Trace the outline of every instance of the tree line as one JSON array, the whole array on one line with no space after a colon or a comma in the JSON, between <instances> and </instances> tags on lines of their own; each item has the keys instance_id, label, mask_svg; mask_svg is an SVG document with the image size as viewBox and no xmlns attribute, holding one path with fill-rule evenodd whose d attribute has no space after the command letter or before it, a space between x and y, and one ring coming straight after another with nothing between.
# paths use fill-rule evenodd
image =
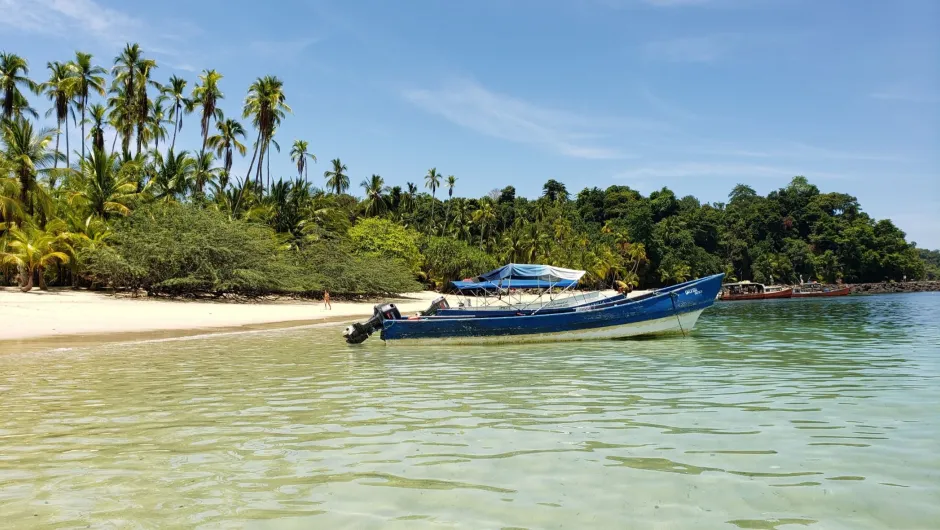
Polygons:
<instances>
[{"instance_id":1,"label":"tree line","mask_svg":"<svg viewBox=\"0 0 940 530\"><path fill-rule=\"evenodd\" d=\"M585 188L573 196L562 182L548 179L537 199L520 198L511 185L479 198L454 197L459 178L433 169L403 186L389 186L378 173L360 180L361 197L352 196L350 170L338 157L329 162L317 187L308 174L317 160L306 141L296 138L286 154L296 167L296 175L271 177L270 161L282 152L277 130L291 112L282 80L275 76L260 76L248 87L235 115L225 113L224 75L206 69L193 82L173 75L164 82L157 79L157 63L136 44L127 44L106 69L90 54L78 52L68 61L47 63L45 80L34 79L25 58L3 51L0 57L0 283L18 283L24 290L50 284L144 289L153 293L222 292L395 292L425 286L441 287L451 280L471 276L505 262L533 262L585 269L587 286L657 286L724 271L731 279L794 283L800 280L867 282L937 277L936 255L918 248L889 220L872 220L850 194L822 192L802 176L764 197L745 184L734 187L727 202L704 204L692 196L678 197L666 187L645 196L627 186ZM192 121L198 122L199 138L193 146L178 145L178 132ZM244 175L232 171L236 156L250 160ZM52 129L38 126L40 110L57 124Z\"/></svg>"}]
</instances>

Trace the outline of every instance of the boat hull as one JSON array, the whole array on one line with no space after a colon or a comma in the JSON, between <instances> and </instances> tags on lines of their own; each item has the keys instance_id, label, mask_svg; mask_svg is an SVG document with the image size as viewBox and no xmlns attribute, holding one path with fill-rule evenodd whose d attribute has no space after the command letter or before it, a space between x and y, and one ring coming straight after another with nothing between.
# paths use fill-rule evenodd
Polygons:
<instances>
[{"instance_id":1,"label":"boat hull","mask_svg":"<svg viewBox=\"0 0 940 530\"><path fill-rule=\"evenodd\" d=\"M795 291L792 296L795 298L807 298L828 297L845 296L851 293L851 287L843 287L843 288L826 291L801 292Z\"/></svg>"},{"instance_id":2,"label":"boat hull","mask_svg":"<svg viewBox=\"0 0 940 530\"><path fill-rule=\"evenodd\" d=\"M520 335L459 336L440 338L416 338L387 341L388 344L431 344L454 345L499 344L513 344L551 342L566 342L596 340L610 340L673 334L684 334L692 330L704 309L687 313L640 322L592 329Z\"/></svg>"},{"instance_id":3,"label":"boat hull","mask_svg":"<svg viewBox=\"0 0 940 530\"><path fill-rule=\"evenodd\" d=\"M482 318L445 318L430 317L415 319L385 320L382 325L381 338L387 341L428 342L458 344L561 341L608 339L691 331L701 312L714 303L723 275L716 275L658 292L654 295L602 308L589 307L564 313Z\"/></svg>"},{"instance_id":4,"label":"boat hull","mask_svg":"<svg viewBox=\"0 0 940 530\"><path fill-rule=\"evenodd\" d=\"M764 292L760 293L753 293L734 295L724 295L719 298L723 301L737 301L752 300L781 299L793 297L793 289L784 289L782 290L768 293Z\"/></svg>"}]
</instances>

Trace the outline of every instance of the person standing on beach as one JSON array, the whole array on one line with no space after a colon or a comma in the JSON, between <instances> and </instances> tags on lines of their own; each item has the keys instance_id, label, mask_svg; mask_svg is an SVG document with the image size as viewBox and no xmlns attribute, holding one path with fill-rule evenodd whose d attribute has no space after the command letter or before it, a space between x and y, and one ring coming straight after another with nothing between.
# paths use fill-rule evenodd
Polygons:
<instances>
[{"instance_id":1,"label":"person standing on beach","mask_svg":"<svg viewBox=\"0 0 940 530\"><path fill-rule=\"evenodd\" d=\"M325 290L324 293L323 297L324 307L326 309L332 309L330 301L330 294L328 290Z\"/></svg>"}]
</instances>

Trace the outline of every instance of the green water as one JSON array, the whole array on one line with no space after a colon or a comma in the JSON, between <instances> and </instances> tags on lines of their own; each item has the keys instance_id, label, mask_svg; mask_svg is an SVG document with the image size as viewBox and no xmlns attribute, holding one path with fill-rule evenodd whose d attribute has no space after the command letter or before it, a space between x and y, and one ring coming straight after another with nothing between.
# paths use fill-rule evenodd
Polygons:
<instances>
[{"instance_id":1,"label":"green water","mask_svg":"<svg viewBox=\"0 0 940 530\"><path fill-rule=\"evenodd\" d=\"M940 514L940 295L918 294L824 300L722 303L705 312L693 336L652 340L497 347L386 347L376 340L355 348L344 344L336 326L0 356L0 526L7 528L577 528L818 528L823 529L938 528Z\"/></svg>"}]
</instances>

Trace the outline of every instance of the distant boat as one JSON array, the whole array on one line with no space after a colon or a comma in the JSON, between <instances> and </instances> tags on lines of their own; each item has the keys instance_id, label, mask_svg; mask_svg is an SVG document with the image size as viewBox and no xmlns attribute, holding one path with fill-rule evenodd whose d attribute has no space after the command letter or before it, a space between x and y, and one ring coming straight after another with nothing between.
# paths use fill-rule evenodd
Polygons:
<instances>
[{"instance_id":1,"label":"distant boat","mask_svg":"<svg viewBox=\"0 0 940 530\"><path fill-rule=\"evenodd\" d=\"M847 286L829 286L821 284L817 282L808 282L794 288L792 296L796 298L827 297L845 296L850 294L851 288Z\"/></svg>"},{"instance_id":2,"label":"distant boat","mask_svg":"<svg viewBox=\"0 0 940 530\"><path fill-rule=\"evenodd\" d=\"M440 313L449 307L443 297L433 302L429 310L415 316L402 316L394 304L376 305L374 315L369 321L348 326L343 334L348 343L361 343L377 330L384 341L459 344L525 342L548 342L619 338L691 331L702 311L713 304L724 274L719 274L656 290L634 298L611 297L611 301L600 297L586 304L547 308L548 302L507 316L507 309ZM486 282L494 282L498 290L510 284L523 286L525 281L545 282L552 285L564 282L575 284L585 272L542 265L510 264L479 277Z\"/></svg>"},{"instance_id":3,"label":"distant boat","mask_svg":"<svg viewBox=\"0 0 940 530\"><path fill-rule=\"evenodd\" d=\"M721 287L720 300L725 301L756 300L787 298L793 297L793 289L785 286L767 286L763 284L747 281L725 284Z\"/></svg>"}]
</instances>

